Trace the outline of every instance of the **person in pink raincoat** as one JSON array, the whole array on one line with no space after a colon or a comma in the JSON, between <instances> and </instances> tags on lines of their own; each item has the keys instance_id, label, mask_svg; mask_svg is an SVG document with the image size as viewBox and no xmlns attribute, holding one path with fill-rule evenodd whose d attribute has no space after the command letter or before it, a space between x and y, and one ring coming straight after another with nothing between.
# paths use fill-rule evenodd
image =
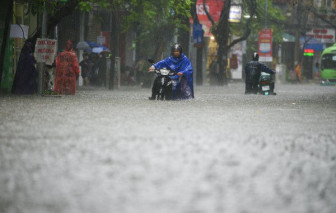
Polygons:
<instances>
[{"instance_id":1,"label":"person in pink raincoat","mask_svg":"<svg viewBox=\"0 0 336 213\"><path fill-rule=\"evenodd\" d=\"M56 58L56 70L55 87L54 91L59 94L74 95L76 92L76 80L79 76L79 72L80 73L78 60L76 55L73 51L73 46L72 42L68 39L65 49L65 51L60 53Z\"/></svg>"}]
</instances>

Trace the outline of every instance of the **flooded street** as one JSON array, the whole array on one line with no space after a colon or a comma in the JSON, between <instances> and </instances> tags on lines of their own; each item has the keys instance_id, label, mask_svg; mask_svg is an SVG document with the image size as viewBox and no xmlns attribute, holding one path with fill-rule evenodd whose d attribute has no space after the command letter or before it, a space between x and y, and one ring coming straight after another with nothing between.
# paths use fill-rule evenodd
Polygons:
<instances>
[{"instance_id":1,"label":"flooded street","mask_svg":"<svg viewBox=\"0 0 336 213\"><path fill-rule=\"evenodd\" d=\"M126 88L114 91L80 88L74 96L50 97L0 95L0 212L13 213L105 213L109 212L124 213L282 213L331 213L336 211L336 87L311 84L301 85L276 85L277 96L244 95L244 83L233 83L228 87L199 86L195 88L195 99L186 101L149 101L150 89Z\"/></svg>"}]
</instances>

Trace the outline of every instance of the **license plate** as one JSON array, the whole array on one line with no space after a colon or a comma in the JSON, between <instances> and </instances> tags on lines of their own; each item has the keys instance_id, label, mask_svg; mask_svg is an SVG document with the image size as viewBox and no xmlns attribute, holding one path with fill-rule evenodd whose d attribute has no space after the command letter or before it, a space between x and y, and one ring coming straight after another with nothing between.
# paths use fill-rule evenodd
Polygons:
<instances>
[{"instance_id":1,"label":"license plate","mask_svg":"<svg viewBox=\"0 0 336 213\"><path fill-rule=\"evenodd\" d=\"M270 86L268 85L266 86L262 86L262 91L265 91L270 90Z\"/></svg>"}]
</instances>

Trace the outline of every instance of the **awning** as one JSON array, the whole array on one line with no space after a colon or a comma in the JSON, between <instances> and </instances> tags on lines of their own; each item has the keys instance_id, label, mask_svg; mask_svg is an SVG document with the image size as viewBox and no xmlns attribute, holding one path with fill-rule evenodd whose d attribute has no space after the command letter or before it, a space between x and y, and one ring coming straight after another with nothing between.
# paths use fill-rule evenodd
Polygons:
<instances>
[{"instance_id":1,"label":"awning","mask_svg":"<svg viewBox=\"0 0 336 213\"><path fill-rule=\"evenodd\" d=\"M303 48L303 44L305 43L305 49L312 49L316 51L323 51L324 47L322 46L324 46L322 42L314 38L310 37L305 37L301 36L300 39L300 47ZM292 35L287 33L283 33L283 42L295 42L295 36Z\"/></svg>"},{"instance_id":2,"label":"awning","mask_svg":"<svg viewBox=\"0 0 336 213\"><path fill-rule=\"evenodd\" d=\"M305 37L301 36L300 39L300 47L303 48L304 43L305 45L304 49L312 49L316 51L323 51L324 47L323 49L323 43L319 41L316 39L309 37Z\"/></svg>"},{"instance_id":3,"label":"awning","mask_svg":"<svg viewBox=\"0 0 336 213\"><path fill-rule=\"evenodd\" d=\"M287 33L283 33L282 40L283 38L283 42L295 42L295 36L292 35Z\"/></svg>"}]
</instances>

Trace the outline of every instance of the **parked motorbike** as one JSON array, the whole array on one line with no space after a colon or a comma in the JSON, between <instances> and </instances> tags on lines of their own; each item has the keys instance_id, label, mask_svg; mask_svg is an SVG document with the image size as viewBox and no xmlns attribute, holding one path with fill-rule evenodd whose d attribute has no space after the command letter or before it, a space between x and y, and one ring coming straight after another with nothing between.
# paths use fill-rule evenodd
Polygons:
<instances>
[{"instance_id":1,"label":"parked motorbike","mask_svg":"<svg viewBox=\"0 0 336 213\"><path fill-rule=\"evenodd\" d=\"M172 76L176 75L176 71L165 68L161 68L163 69L155 69L154 72L157 76L153 84L153 90L152 92L154 93L150 99L153 100L171 100L172 93L173 89L173 84L172 79L168 76ZM149 62L154 65L154 61L152 59L148 59L148 63Z\"/></svg>"},{"instance_id":2,"label":"parked motorbike","mask_svg":"<svg viewBox=\"0 0 336 213\"><path fill-rule=\"evenodd\" d=\"M258 84L259 89L259 93L265 95L269 95L273 94L273 90L272 86L274 83L274 81L272 75L264 72L261 72L261 74L259 80L259 86Z\"/></svg>"}]
</instances>

